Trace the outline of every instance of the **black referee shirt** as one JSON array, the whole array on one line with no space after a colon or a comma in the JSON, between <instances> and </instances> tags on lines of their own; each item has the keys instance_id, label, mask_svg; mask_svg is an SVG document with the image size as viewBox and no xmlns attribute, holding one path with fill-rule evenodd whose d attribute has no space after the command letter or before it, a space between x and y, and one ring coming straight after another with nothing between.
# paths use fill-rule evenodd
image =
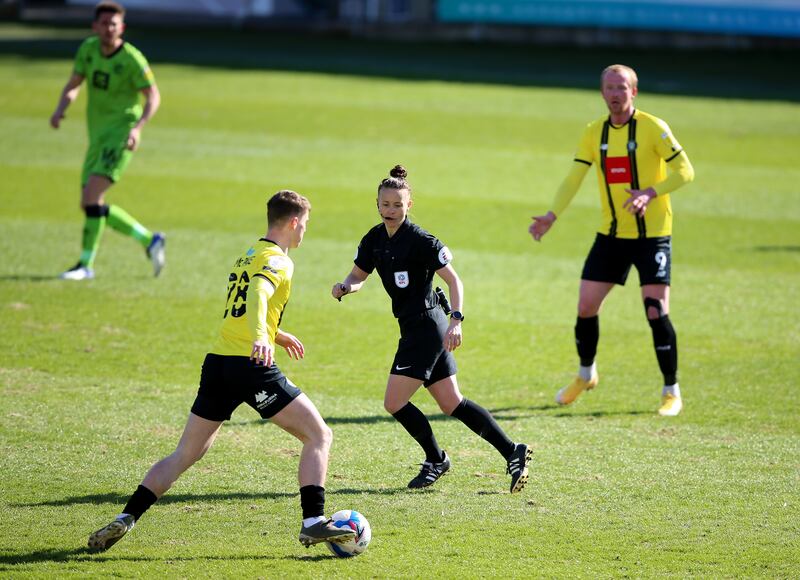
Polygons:
<instances>
[{"instance_id":1,"label":"black referee shirt","mask_svg":"<svg viewBox=\"0 0 800 580\"><path fill-rule=\"evenodd\" d=\"M354 262L359 268L368 273L377 270L385 289L392 300L392 309L395 317L400 318L434 308L438 305L438 300L432 288L432 281L435 271L450 263L452 256L448 248L441 243L437 238L420 227L406 219L391 239L383 223L369 230L360 242Z\"/></svg>"}]
</instances>

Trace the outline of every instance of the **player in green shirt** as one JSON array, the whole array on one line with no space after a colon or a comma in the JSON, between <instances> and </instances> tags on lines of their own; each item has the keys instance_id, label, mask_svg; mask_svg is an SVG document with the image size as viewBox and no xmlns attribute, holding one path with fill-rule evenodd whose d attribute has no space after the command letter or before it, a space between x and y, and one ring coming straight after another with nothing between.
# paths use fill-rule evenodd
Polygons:
<instances>
[{"instance_id":1,"label":"player in green shirt","mask_svg":"<svg viewBox=\"0 0 800 580\"><path fill-rule=\"evenodd\" d=\"M80 261L60 276L64 280L86 280L94 277L93 265L105 225L133 238L142 245L153 265L155 276L159 275L165 263L165 236L159 232L153 233L117 205L105 205L105 193L121 177L140 141L142 127L156 112L160 103L160 95L148 63L140 51L122 39L125 9L119 4L105 1L96 6L92 28L95 34L82 43L76 55L73 73L63 89L59 102L50 120L51 127L58 129L68 106L77 98L82 82L87 78L88 94L87 115L89 142L82 173L82 191L81 206L86 216Z\"/></svg>"}]
</instances>

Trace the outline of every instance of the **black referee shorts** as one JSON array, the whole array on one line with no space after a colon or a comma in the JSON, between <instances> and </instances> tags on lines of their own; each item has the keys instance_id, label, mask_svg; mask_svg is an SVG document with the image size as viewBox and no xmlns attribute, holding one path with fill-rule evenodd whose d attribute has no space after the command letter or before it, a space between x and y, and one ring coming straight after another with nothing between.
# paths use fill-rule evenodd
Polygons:
<instances>
[{"instance_id":1,"label":"black referee shorts","mask_svg":"<svg viewBox=\"0 0 800 580\"><path fill-rule=\"evenodd\" d=\"M650 238L630 239L617 238L598 233L584 265L581 278L585 280L611 283L625 285L631 266L635 266L639 274L640 286L652 284L662 284L669 285L671 280L671 236Z\"/></svg>"},{"instance_id":2,"label":"black referee shorts","mask_svg":"<svg viewBox=\"0 0 800 580\"><path fill-rule=\"evenodd\" d=\"M226 356L208 353L202 367L199 390L190 412L202 418L213 421L222 421L229 420L234 410L242 403L246 403L259 413L262 418L267 419L275 415L301 394L301 390L285 377L276 365L266 367L258 365L247 356Z\"/></svg>"},{"instance_id":3,"label":"black referee shorts","mask_svg":"<svg viewBox=\"0 0 800 580\"><path fill-rule=\"evenodd\" d=\"M401 335L395 357L389 374L406 376L418 379L427 387L443 379L456 374L457 368L453 355L444 348L443 341L449 324L446 316L440 307L398 319Z\"/></svg>"}]
</instances>

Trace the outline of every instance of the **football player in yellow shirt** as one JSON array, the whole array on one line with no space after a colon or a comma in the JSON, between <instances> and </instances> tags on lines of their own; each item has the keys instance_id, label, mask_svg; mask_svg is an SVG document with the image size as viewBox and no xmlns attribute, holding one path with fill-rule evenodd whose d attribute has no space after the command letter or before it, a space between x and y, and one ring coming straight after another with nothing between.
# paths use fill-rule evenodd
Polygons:
<instances>
[{"instance_id":1,"label":"football player in yellow shirt","mask_svg":"<svg viewBox=\"0 0 800 580\"><path fill-rule=\"evenodd\" d=\"M632 264L639 273L641 293L647 318L651 327L656 355L664 380L661 405L658 411L661 416L678 416L683 406L677 376L678 363L676 334L669 318L669 296L671 265L672 212L669 194L694 179L694 171L689 159L665 122L634 107L634 100L638 92L638 77L632 68L618 64L607 67L601 74L601 93L610 113L587 125L581 140L570 172L557 192L551 209L547 214L534 217L528 232L539 242L566 209L591 166L596 165L600 192L601 222L594 244L587 258L582 271L575 336L580 363L578 375L572 383L557 392L556 401L563 405L572 404L581 393L597 387L598 379L595 358L599 336L599 312L605 298L616 284L624 285Z\"/></svg>"},{"instance_id":2,"label":"football player in yellow shirt","mask_svg":"<svg viewBox=\"0 0 800 580\"><path fill-rule=\"evenodd\" d=\"M88 543L90 549L96 551L107 550L124 536L147 510L169 489L179 476L203 456L213 443L222 424L240 404L245 403L303 443L298 472L303 520L299 540L305 547L325 541L342 542L354 537L353 530L338 528L324 516L325 495L324 490L332 433L309 398L286 377L274 363L274 345L282 346L292 358L304 358L304 346L296 337L279 329L282 314L289 298L294 267L287 251L301 245L309 218L310 204L306 198L293 191L283 190L274 195L267 204L268 232L238 258L231 269L221 332L216 344L206 356L202 368L199 389L182 436L174 452L153 465L120 514L109 524L90 535Z\"/></svg>"}]
</instances>

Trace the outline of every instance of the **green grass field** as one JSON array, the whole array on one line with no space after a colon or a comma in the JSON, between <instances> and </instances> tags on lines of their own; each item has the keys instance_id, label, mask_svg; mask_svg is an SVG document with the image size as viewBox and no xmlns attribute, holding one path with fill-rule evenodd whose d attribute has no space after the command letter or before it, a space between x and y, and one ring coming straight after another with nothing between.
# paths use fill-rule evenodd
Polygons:
<instances>
[{"instance_id":1,"label":"green grass field","mask_svg":"<svg viewBox=\"0 0 800 580\"><path fill-rule=\"evenodd\" d=\"M796 391L800 378L800 187L800 105L767 57L741 56L676 55L687 67L648 54L564 51L563 60L539 67L529 47L530 69L512 47L487 47L487 60L465 65L479 47L384 47L387 69L343 41L264 40L221 34L201 40L212 67L183 58L188 51L161 32L140 36L164 95L162 109L143 135L142 148L109 199L169 236L167 270L155 280L139 246L107 229L92 283L63 283L54 278L78 256L81 226L78 180L86 140L83 93L58 133L47 126L82 31L1 25L0 35L0 308L0 572L6 577L642 577L797 577L800 573L800 427ZM236 412L205 459L185 475L120 544L100 556L85 551L86 537L116 514L152 463L173 450L195 392L201 361L220 324L229 265L264 229L264 202L270 194L288 186L310 197L314 209L305 243L291 254L296 264L294 292L282 326L304 340L308 357L299 363L279 354L280 367L314 400L335 433L328 483L328 511L356 508L372 522L373 542L365 555L349 561L334 559L323 546L304 550L297 541L300 513L296 482L297 442L244 407ZM673 420L656 416L661 383L635 277L611 295L601 316L600 387L570 408L557 408L552 397L577 367L572 335L579 274L598 219L598 195L593 175L543 244L534 244L526 232L531 216L545 210L568 167L583 125L604 112L594 76L613 59L639 67L641 108L668 120L695 165L697 180L673 196L675 215L672 317L679 337L684 413ZM398 161L408 167L415 192L413 219L448 243L466 288L465 345L457 354L462 392L491 409L513 439L530 442L536 454L531 480L523 494L510 496L500 456L459 422L443 416L424 392L415 397L453 461L452 472L423 494L404 488L422 459L416 445L382 409L383 390L398 334L387 299L374 276L361 293L337 303L329 289L348 272L359 237L375 222L375 186ZM403 68L406 50L419 68ZM501 62L514 82L503 84ZM259 49L245 53L248 39Z\"/></svg>"}]
</instances>

